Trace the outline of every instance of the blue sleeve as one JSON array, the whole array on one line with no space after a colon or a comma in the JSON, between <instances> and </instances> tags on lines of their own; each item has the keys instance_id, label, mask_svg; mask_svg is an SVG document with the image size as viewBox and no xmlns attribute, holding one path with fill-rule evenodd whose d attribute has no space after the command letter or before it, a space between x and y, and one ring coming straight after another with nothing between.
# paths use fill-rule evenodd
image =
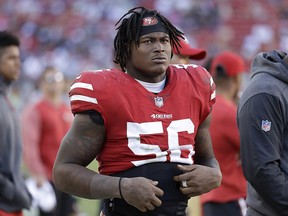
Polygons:
<instances>
[{"instance_id":1,"label":"blue sleeve","mask_svg":"<svg viewBox=\"0 0 288 216\"><path fill-rule=\"evenodd\" d=\"M242 164L244 174L247 180L257 192L267 203L273 209L283 216L283 211L288 216L288 187L287 174L282 171L281 157L283 157L282 151L284 127L284 120L282 107L280 100L276 97L265 93L261 93L250 98L238 111L238 124L240 135Z\"/></svg>"}]
</instances>

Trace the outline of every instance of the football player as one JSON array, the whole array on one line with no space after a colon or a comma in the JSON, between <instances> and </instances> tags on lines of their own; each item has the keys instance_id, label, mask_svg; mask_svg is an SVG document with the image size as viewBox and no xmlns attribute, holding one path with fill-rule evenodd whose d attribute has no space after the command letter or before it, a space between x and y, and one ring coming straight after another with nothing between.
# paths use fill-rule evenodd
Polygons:
<instances>
[{"instance_id":1,"label":"football player","mask_svg":"<svg viewBox=\"0 0 288 216\"><path fill-rule=\"evenodd\" d=\"M63 139L54 166L53 173L55 185L61 190L82 197L92 199L106 199L102 215L109 216L120 215L124 216L159 215L185 215L188 199L209 191L219 186L222 178L218 163L214 156L209 133L210 112L215 99L215 85L209 73L202 66L192 65L169 65L173 47L179 47L179 38L184 34L172 25L170 21L158 12L141 7L130 9L116 24L120 24L114 41L115 55L115 63L119 64L121 69L108 69L82 72L75 80L70 90L71 109L75 117L71 128ZM86 167L96 158L99 163L99 173L91 170Z\"/></svg>"}]
</instances>

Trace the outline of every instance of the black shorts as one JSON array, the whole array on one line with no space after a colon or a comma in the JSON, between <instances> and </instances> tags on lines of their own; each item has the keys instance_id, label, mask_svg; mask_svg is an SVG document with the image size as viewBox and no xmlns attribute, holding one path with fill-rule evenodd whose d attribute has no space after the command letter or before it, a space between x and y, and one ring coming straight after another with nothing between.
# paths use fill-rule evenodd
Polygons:
<instances>
[{"instance_id":1,"label":"black shorts","mask_svg":"<svg viewBox=\"0 0 288 216\"><path fill-rule=\"evenodd\" d=\"M180 183L174 181L173 177L182 173L177 167L177 163L153 163L149 164L143 165L142 166L133 168L124 172L118 173L113 176L132 177L145 177L159 182L158 187L164 191L164 195L160 198L163 204L159 207L157 207L152 211L142 212L125 202L124 200L115 198L116 199L105 199L104 204L103 213L107 216L172 216L184 216L186 215L185 211L187 206L188 201L188 197L182 194L180 190Z\"/></svg>"}]
</instances>

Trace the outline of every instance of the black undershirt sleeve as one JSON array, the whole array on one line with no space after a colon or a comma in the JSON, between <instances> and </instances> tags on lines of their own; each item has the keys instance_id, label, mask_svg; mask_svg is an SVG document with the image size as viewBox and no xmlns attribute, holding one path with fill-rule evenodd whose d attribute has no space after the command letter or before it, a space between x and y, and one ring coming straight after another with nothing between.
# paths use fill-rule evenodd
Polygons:
<instances>
[{"instance_id":1,"label":"black undershirt sleeve","mask_svg":"<svg viewBox=\"0 0 288 216\"><path fill-rule=\"evenodd\" d=\"M94 110L86 110L88 111L81 112L81 114L85 114L89 115L90 119L95 123L99 125L104 125L104 120L100 113Z\"/></svg>"},{"instance_id":2,"label":"black undershirt sleeve","mask_svg":"<svg viewBox=\"0 0 288 216\"><path fill-rule=\"evenodd\" d=\"M238 125L240 134L241 150L241 156L244 175L248 181L258 193L266 202L273 209L281 215L287 215L288 215L288 176L281 170L281 159L284 128L283 115L284 111L281 105L281 101L276 97L272 95L263 93L254 96L247 101L239 111L238 116ZM268 120L268 131L265 132L262 122ZM272 124L269 126L269 121Z\"/></svg>"}]
</instances>

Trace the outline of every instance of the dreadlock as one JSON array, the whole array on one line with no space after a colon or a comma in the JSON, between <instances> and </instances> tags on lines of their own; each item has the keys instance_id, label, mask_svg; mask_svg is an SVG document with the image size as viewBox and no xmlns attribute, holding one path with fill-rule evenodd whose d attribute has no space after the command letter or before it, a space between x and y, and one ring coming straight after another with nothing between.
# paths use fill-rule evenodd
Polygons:
<instances>
[{"instance_id":1,"label":"dreadlock","mask_svg":"<svg viewBox=\"0 0 288 216\"><path fill-rule=\"evenodd\" d=\"M116 27L121 21L121 24L115 29L118 30L114 40L115 58L114 63L119 64L121 68L124 72L125 70L127 60L130 56L131 52L130 47L130 43L134 41L135 43L139 45L140 32L143 18L145 14L150 13L154 17L156 17L163 22L168 31L171 42L172 47L176 46L177 52L180 45L180 41L179 37L183 38L183 32L179 31L167 18L161 15L158 11L146 9L146 8L141 6L130 9L127 13L123 15L115 25ZM130 14L131 14L129 18L124 18Z\"/></svg>"}]
</instances>

